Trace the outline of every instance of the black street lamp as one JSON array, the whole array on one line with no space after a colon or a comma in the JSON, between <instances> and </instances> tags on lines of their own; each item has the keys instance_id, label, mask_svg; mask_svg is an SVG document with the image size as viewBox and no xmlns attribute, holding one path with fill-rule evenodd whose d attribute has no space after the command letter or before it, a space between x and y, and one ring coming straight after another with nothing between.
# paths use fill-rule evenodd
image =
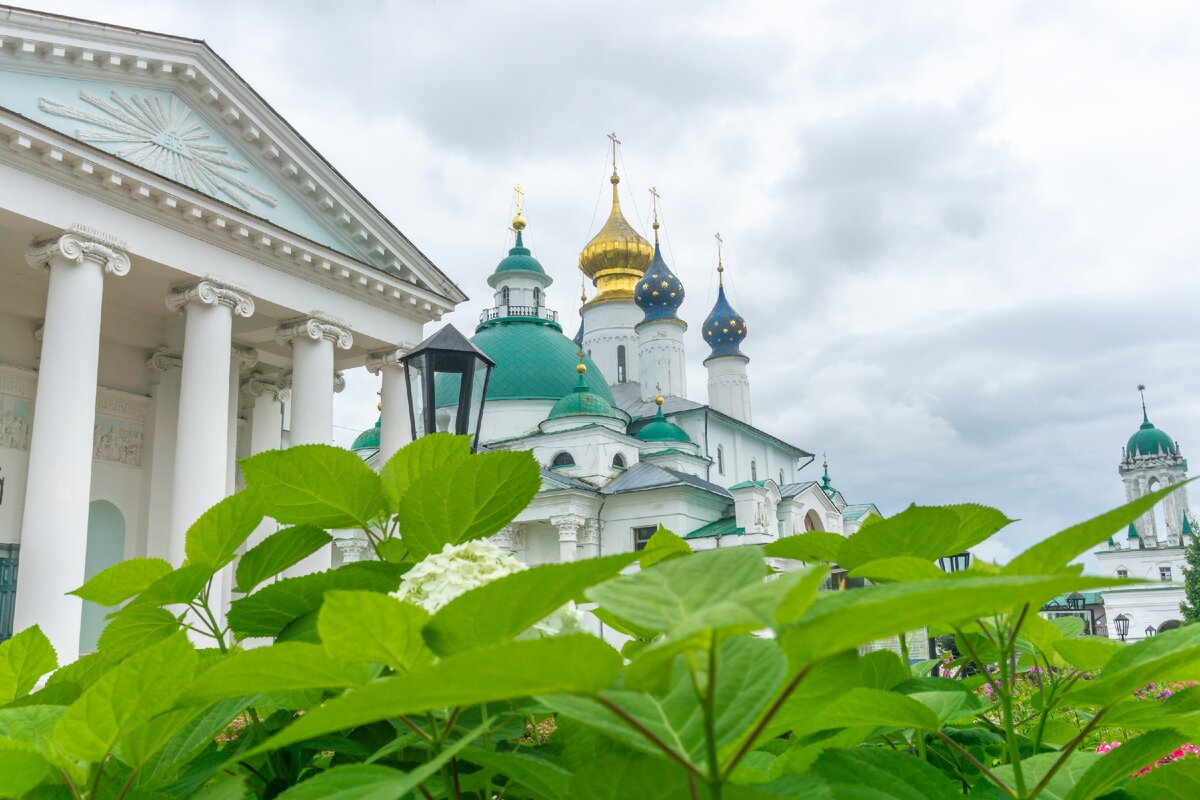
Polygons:
<instances>
[{"instance_id":1,"label":"black street lamp","mask_svg":"<svg viewBox=\"0 0 1200 800\"><path fill-rule=\"evenodd\" d=\"M1157 632L1156 628L1152 626L1148 626L1145 630L1145 636L1150 637L1155 636Z\"/></svg>"},{"instance_id":2,"label":"black street lamp","mask_svg":"<svg viewBox=\"0 0 1200 800\"><path fill-rule=\"evenodd\" d=\"M1119 614L1114 620L1115 627L1120 641L1125 642L1129 630L1130 618L1123 614Z\"/></svg>"},{"instance_id":3,"label":"black street lamp","mask_svg":"<svg viewBox=\"0 0 1200 800\"><path fill-rule=\"evenodd\" d=\"M1085 597L1081 594L1076 592L1066 597L1067 607L1072 610L1081 610L1084 606Z\"/></svg>"},{"instance_id":4,"label":"black street lamp","mask_svg":"<svg viewBox=\"0 0 1200 800\"><path fill-rule=\"evenodd\" d=\"M411 350L401 360L406 370L410 420L414 439L438 431L437 418L438 407L449 409L451 415L447 430L460 435L472 435L471 450L477 448L486 390L491 371L496 363L476 347L451 325L447 325Z\"/></svg>"},{"instance_id":5,"label":"black street lamp","mask_svg":"<svg viewBox=\"0 0 1200 800\"><path fill-rule=\"evenodd\" d=\"M943 572L951 573L968 569L972 555L968 552L962 552L954 555L939 557L936 562ZM934 636L928 639L929 658L938 659L936 640ZM936 677L939 673L938 666L935 665L932 674Z\"/></svg>"}]
</instances>

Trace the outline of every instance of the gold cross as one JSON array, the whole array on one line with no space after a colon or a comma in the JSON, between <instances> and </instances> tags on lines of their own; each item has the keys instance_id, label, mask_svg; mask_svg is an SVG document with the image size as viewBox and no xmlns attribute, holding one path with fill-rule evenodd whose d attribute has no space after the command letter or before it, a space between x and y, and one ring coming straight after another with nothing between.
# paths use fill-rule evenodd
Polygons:
<instances>
[{"instance_id":1,"label":"gold cross","mask_svg":"<svg viewBox=\"0 0 1200 800\"><path fill-rule=\"evenodd\" d=\"M522 214L523 210L523 199L524 191L520 183L517 183L514 188L514 191L516 195L516 206L517 214Z\"/></svg>"},{"instance_id":2,"label":"gold cross","mask_svg":"<svg viewBox=\"0 0 1200 800\"><path fill-rule=\"evenodd\" d=\"M720 285L723 285L723 275L724 269L723 265L722 248L723 240L720 233L718 231L715 235L715 239L717 244L718 254L718 265L717 270L719 275Z\"/></svg>"},{"instance_id":3,"label":"gold cross","mask_svg":"<svg viewBox=\"0 0 1200 800\"><path fill-rule=\"evenodd\" d=\"M612 141L613 157L613 169L615 174L617 170L617 149L621 142L614 131L607 136Z\"/></svg>"}]
</instances>

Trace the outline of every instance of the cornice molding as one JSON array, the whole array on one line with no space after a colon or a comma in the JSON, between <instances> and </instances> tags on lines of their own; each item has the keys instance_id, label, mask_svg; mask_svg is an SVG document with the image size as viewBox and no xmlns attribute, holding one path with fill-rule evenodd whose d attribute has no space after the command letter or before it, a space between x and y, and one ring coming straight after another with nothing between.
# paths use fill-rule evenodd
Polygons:
<instances>
[{"instance_id":1,"label":"cornice molding","mask_svg":"<svg viewBox=\"0 0 1200 800\"><path fill-rule=\"evenodd\" d=\"M127 248L123 242L102 232L79 225L73 225L63 231L35 240L26 253L26 261L32 268L48 271L53 263L80 265L86 260L100 265L105 272L119 277L128 274L130 267L129 256L123 251Z\"/></svg>"},{"instance_id":2,"label":"cornice molding","mask_svg":"<svg viewBox=\"0 0 1200 800\"><path fill-rule=\"evenodd\" d=\"M246 289L209 276L198 280L184 282L172 285L169 293L165 299L167 308L173 312L180 313L189 303L199 303L213 306L222 305L229 307L234 315L248 318L254 314L255 304Z\"/></svg>"},{"instance_id":3,"label":"cornice molding","mask_svg":"<svg viewBox=\"0 0 1200 800\"><path fill-rule=\"evenodd\" d=\"M330 315L318 311L314 311L307 315L286 320L280 323L275 332L275 340L280 344L288 344L298 338L307 338L317 342L323 339L333 342L336 348L346 350L353 346L353 336L348 323Z\"/></svg>"}]
</instances>

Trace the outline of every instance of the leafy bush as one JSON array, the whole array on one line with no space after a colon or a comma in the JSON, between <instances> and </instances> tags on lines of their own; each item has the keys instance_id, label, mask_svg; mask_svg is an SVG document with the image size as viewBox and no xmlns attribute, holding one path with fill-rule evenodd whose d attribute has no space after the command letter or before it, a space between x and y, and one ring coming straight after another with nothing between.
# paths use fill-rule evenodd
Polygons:
<instances>
[{"instance_id":1,"label":"leafy bush","mask_svg":"<svg viewBox=\"0 0 1200 800\"><path fill-rule=\"evenodd\" d=\"M537 492L537 464L525 453L469 454L465 439L435 434L400 451L376 474L351 453L320 445L263 453L242 463L248 488L212 507L187 533L185 564L137 558L100 573L74 593L103 605L117 605L96 652L59 669L47 638L35 627L0 645L0 795L39 798L264 798L355 800L402 798L666 799L765 800L772 798L997 798L1196 797L1200 788L1200 759L1183 758L1130 778L1198 737L1200 692L1187 685L1162 700L1136 696L1151 681L1192 681L1200 671L1200 627L1184 627L1129 646L1079 635L1078 626L1039 618L1035 611L1053 595L1129 583L1084 575L1070 561L1147 511L1164 493L1155 494L1047 538L1002 567L981 562L965 572L944 575L931 561L976 545L1010 522L996 510L972 505L909 509L846 538L823 532L804 533L761 547L734 547L696 553L670 531L658 530L644 551L519 569L480 541L511 522ZM932 635L951 635L961 657L945 670L971 677L930 677L928 661L912 667L887 649L859 653L869 643L926 626ZM275 578L329 543L328 529L361 529L378 558L303 577ZM587 603L598 621L627 638L620 653L599 637L571 630L571 602ZM239 595L223 620L210 596L216 573L231 572ZM832 563L873 584L863 589L819 592ZM265 516L286 527L238 555ZM1116 734L1123 744L1095 753L1098 741Z\"/></svg>"}]
</instances>

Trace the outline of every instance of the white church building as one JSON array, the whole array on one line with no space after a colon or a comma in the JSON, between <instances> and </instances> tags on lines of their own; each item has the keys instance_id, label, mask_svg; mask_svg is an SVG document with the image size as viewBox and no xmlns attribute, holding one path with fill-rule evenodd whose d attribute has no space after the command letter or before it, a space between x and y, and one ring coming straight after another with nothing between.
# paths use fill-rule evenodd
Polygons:
<instances>
[{"instance_id":1,"label":"white church building","mask_svg":"<svg viewBox=\"0 0 1200 800\"><path fill-rule=\"evenodd\" d=\"M38 622L54 644L61 664L94 647L106 612L67 595L90 575L125 557L158 556L180 563L185 529L201 512L236 488L235 458L282 445L332 441L332 408L341 370L366 364L385 373L383 439L392 450L408 439L408 418L397 356L465 294L203 42L0 6L0 637Z\"/></svg>"}]
</instances>

